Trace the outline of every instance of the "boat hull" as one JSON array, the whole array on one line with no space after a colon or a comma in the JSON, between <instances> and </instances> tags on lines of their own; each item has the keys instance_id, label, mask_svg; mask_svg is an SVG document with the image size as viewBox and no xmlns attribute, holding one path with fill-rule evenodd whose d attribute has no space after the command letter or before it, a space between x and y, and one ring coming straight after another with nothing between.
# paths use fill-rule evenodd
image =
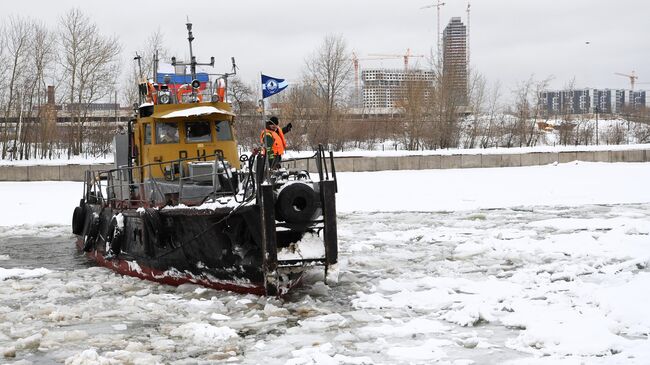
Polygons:
<instances>
[{"instance_id":1,"label":"boat hull","mask_svg":"<svg viewBox=\"0 0 650 365\"><path fill-rule=\"evenodd\" d=\"M88 204L84 207L86 219L84 233L77 236L76 247L98 264L121 274L175 286L190 283L221 290L262 295L269 293L260 241L259 208L255 205L238 210L235 215L230 208L203 210L190 208L162 210L154 209L122 210L118 212L107 206ZM274 273L277 278L273 292L280 295L286 293L301 282L304 268L300 267L277 268ZM279 245L287 245L300 239L305 232L291 232L292 234L279 234Z\"/></svg>"}]
</instances>

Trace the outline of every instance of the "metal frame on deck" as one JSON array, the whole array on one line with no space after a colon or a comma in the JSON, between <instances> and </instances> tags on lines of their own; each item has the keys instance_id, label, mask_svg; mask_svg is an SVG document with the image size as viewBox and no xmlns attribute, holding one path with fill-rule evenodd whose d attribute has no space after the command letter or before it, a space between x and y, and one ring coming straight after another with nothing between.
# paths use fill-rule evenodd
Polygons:
<instances>
[{"instance_id":1,"label":"metal frame on deck","mask_svg":"<svg viewBox=\"0 0 650 365\"><path fill-rule=\"evenodd\" d=\"M263 261L265 276L265 286L268 295L281 295L279 286L278 288L280 269L306 265L320 265L325 266L325 279L327 279L327 273L330 266L338 263L338 246L336 212L335 196L337 189L336 171L332 151L329 152L329 158L325 158L325 152L321 144L315 156L316 164L319 175L319 195L322 212L322 219L309 222L312 226L322 223L322 234L325 251L325 260L310 258L278 261L276 228L283 225L275 220L274 200L272 182L257 180L258 198L260 202L260 215L262 231L262 250L265 254ZM265 168L265 173L269 167L264 165L264 159L259 159L263 161L257 165L258 172L257 176L268 176L268 174L259 172L259 168Z\"/></svg>"}]
</instances>

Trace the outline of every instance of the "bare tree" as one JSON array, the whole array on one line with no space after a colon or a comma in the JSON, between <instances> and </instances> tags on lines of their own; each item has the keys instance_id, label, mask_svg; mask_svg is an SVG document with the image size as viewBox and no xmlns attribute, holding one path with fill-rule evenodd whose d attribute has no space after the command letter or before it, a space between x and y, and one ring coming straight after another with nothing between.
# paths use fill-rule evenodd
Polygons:
<instances>
[{"instance_id":1,"label":"bare tree","mask_svg":"<svg viewBox=\"0 0 650 365\"><path fill-rule=\"evenodd\" d=\"M10 116L18 117L23 107L20 103L23 99L25 88L24 82L27 74L28 57L32 28L27 20L19 17L10 17L7 27L5 28L6 40L5 46L8 60L10 63L9 69L8 96L4 112L4 125L2 133L2 149L1 158L5 159L9 151L13 157L16 149L17 131L17 126L14 126L13 142L10 147L10 139L9 120Z\"/></svg>"},{"instance_id":2,"label":"bare tree","mask_svg":"<svg viewBox=\"0 0 650 365\"><path fill-rule=\"evenodd\" d=\"M551 79L550 77L542 80L535 80L533 76L520 83L515 92L515 104L512 113L515 119L510 128L510 135L507 139L505 147L524 146L533 146L537 143L540 133L537 127L538 120L541 116L541 107L538 99L541 91L547 88L547 86Z\"/></svg>"},{"instance_id":3,"label":"bare tree","mask_svg":"<svg viewBox=\"0 0 650 365\"><path fill-rule=\"evenodd\" d=\"M650 108L644 107L644 106L636 109L631 112L627 117L628 121L634 122L634 126L632 130L632 134L637 144L638 143L650 143Z\"/></svg>"},{"instance_id":4,"label":"bare tree","mask_svg":"<svg viewBox=\"0 0 650 365\"><path fill-rule=\"evenodd\" d=\"M317 100L315 96L311 91L309 85L298 84L291 87L288 92L281 96L281 115L286 123L292 123L293 127L291 134L288 137L291 143L292 148L300 150L316 144L317 136L315 132L322 123L314 118L317 113Z\"/></svg>"},{"instance_id":5,"label":"bare tree","mask_svg":"<svg viewBox=\"0 0 650 365\"><path fill-rule=\"evenodd\" d=\"M463 148L473 148L477 145L480 134L484 133L482 126L481 116L483 113L483 107L486 97L486 81L484 77L477 73L474 73L471 78L470 81L468 104L470 115L467 119L467 123L468 123L465 135L465 140L463 144Z\"/></svg>"},{"instance_id":6,"label":"bare tree","mask_svg":"<svg viewBox=\"0 0 650 365\"><path fill-rule=\"evenodd\" d=\"M246 147L253 148L259 144L259 137L262 127L261 118L258 112L258 107L254 90L251 86L242 81L239 77L230 78L227 85L227 94L232 104L234 112L238 115L237 122L237 136L239 144Z\"/></svg>"},{"instance_id":7,"label":"bare tree","mask_svg":"<svg viewBox=\"0 0 650 365\"><path fill-rule=\"evenodd\" d=\"M622 125L624 122L619 121L615 121L603 131L602 130L601 134L605 139L607 144L617 145L626 143L626 127Z\"/></svg>"},{"instance_id":8,"label":"bare tree","mask_svg":"<svg viewBox=\"0 0 650 365\"><path fill-rule=\"evenodd\" d=\"M153 73L154 63L156 55L161 62L170 58L170 50L165 46L164 35L159 28L149 35L144 44L139 47L140 51L136 52L140 59L140 65L136 62L131 62L131 67L126 79L122 97L126 104L129 105L138 102L138 96L137 85L150 77L157 78ZM131 61L131 56L128 60Z\"/></svg>"},{"instance_id":9,"label":"bare tree","mask_svg":"<svg viewBox=\"0 0 650 365\"><path fill-rule=\"evenodd\" d=\"M430 121L430 124L425 145L426 149L449 148L453 148L458 147L460 140L459 111L459 107L463 101L464 95L455 87L454 76L450 73L444 72L442 66L438 64L433 66L436 76L432 93L431 101L428 105L427 115Z\"/></svg>"},{"instance_id":10,"label":"bare tree","mask_svg":"<svg viewBox=\"0 0 650 365\"><path fill-rule=\"evenodd\" d=\"M327 35L319 47L312 56L305 61L304 83L309 86L319 103L322 125L318 126L318 138L315 142L330 143L330 133L333 129L332 121L336 119L337 109L341 100L345 94L345 90L352 78L352 64L346 42L340 35Z\"/></svg>"},{"instance_id":11,"label":"bare tree","mask_svg":"<svg viewBox=\"0 0 650 365\"><path fill-rule=\"evenodd\" d=\"M406 81L404 98L399 103L404 115L403 126L401 139L406 150L417 150L425 147L423 140L430 121L428 117L428 108L433 90L431 83L423 80L419 80L415 79Z\"/></svg>"},{"instance_id":12,"label":"bare tree","mask_svg":"<svg viewBox=\"0 0 650 365\"><path fill-rule=\"evenodd\" d=\"M560 113L561 117L561 122L559 127L560 139L560 144L565 145L574 143L576 131L575 130L574 116L576 111L574 109L575 78L573 78L564 86L563 97Z\"/></svg>"},{"instance_id":13,"label":"bare tree","mask_svg":"<svg viewBox=\"0 0 650 365\"><path fill-rule=\"evenodd\" d=\"M498 81L492 88L488 102L485 124L486 123L481 136L480 147L485 148L491 147L496 145L497 124L498 124L497 118L502 115L498 108L498 101L500 97L500 93L501 87Z\"/></svg>"},{"instance_id":14,"label":"bare tree","mask_svg":"<svg viewBox=\"0 0 650 365\"><path fill-rule=\"evenodd\" d=\"M120 52L120 45L115 37L103 37L93 22L78 9L72 9L63 16L60 20L59 39L61 55L60 60L65 76L64 82L67 95L68 105L74 129L69 131L68 142L68 156L83 153L84 126L88 120L90 105L110 95L115 88L115 79L118 72L118 59Z\"/></svg>"},{"instance_id":15,"label":"bare tree","mask_svg":"<svg viewBox=\"0 0 650 365\"><path fill-rule=\"evenodd\" d=\"M37 22L31 23L33 36L31 38L29 50L29 60L32 78L26 93L26 118L29 122L28 128L23 128L23 132L20 140L19 159L37 157L40 148L41 152L41 157L44 157L52 147L52 142L55 137L56 128L48 123L45 123L42 117L43 109L39 107L44 104L46 99L47 79L53 72L52 65L55 53L54 44L54 36L43 23ZM33 115L35 110L38 115Z\"/></svg>"}]
</instances>

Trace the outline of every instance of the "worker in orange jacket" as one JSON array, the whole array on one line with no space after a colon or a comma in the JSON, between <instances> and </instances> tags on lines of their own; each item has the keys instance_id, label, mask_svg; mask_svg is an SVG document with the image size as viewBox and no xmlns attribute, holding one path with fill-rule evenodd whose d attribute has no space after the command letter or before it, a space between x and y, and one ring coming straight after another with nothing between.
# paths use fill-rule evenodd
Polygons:
<instances>
[{"instance_id":1,"label":"worker in orange jacket","mask_svg":"<svg viewBox=\"0 0 650 365\"><path fill-rule=\"evenodd\" d=\"M266 127L262 132L260 136L260 141L264 147L262 151L263 154L268 154L269 163L271 167L279 167L281 160L287 146L286 140L284 134L290 132L292 128L292 124L290 123L286 126L282 128L279 127L279 121L277 117L273 116L266 122Z\"/></svg>"}]
</instances>

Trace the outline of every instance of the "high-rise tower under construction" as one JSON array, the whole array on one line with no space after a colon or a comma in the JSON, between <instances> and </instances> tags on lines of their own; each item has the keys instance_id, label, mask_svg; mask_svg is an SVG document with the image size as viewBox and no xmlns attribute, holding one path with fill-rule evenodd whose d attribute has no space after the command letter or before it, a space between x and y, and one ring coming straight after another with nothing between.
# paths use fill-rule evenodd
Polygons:
<instances>
[{"instance_id":1,"label":"high-rise tower under construction","mask_svg":"<svg viewBox=\"0 0 650 365\"><path fill-rule=\"evenodd\" d=\"M467 56L467 30L460 17L453 17L445 28L443 34L443 73L447 84L456 100L456 105L467 105L468 81Z\"/></svg>"}]
</instances>

